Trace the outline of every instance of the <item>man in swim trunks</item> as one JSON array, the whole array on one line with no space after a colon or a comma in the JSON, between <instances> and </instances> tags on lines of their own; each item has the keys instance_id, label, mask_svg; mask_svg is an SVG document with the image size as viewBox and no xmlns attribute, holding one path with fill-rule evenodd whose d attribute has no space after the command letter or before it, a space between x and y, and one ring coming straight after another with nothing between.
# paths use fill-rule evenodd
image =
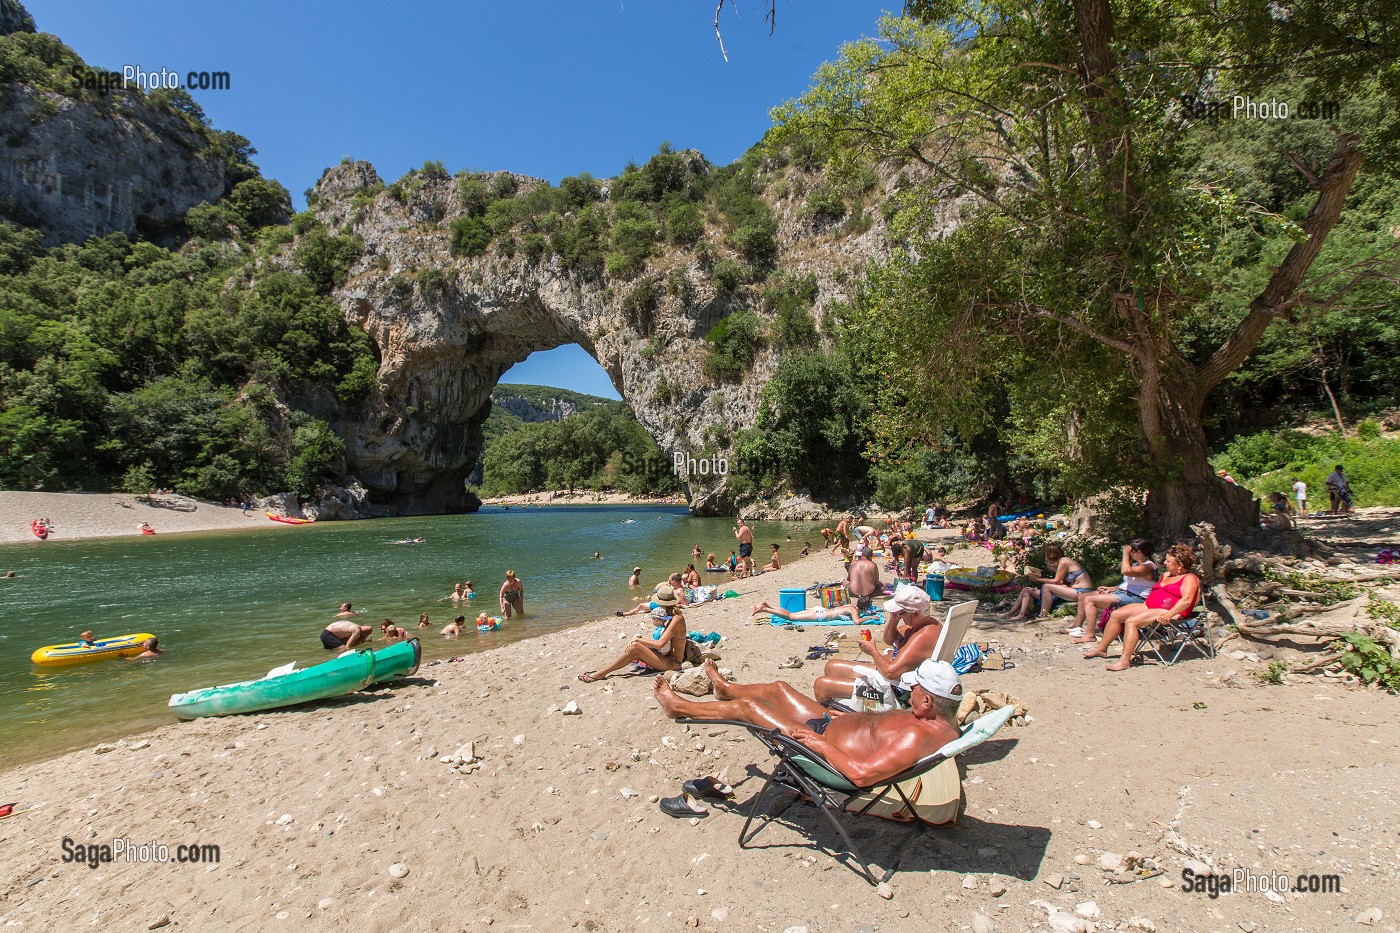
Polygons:
<instances>
[{"instance_id":1,"label":"man in swim trunks","mask_svg":"<svg viewBox=\"0 0 1400 933\"><path fill-rule=\"evenodd\" d=\"M739 558L743 561L745 574L752 574L753 568L752 552L753 548L753 532L740 517L734 529L734 534L739 544Z\"/></svg>"},{"instance_id":2,"label":"man in swim trunks","mask_svg":"<svg viewBox=\"0 0 1400 933\"><path fill-rule=\"evenodd\" d=\"M893 704L895 686L901 677L932 657L941 633L941 624L929 613L932 601L926 592L913 586L901 585L896 588L894 597L884 603L886 621L880 640L896 650L891 654L884 654L872 641L859 641L856 647L869 656L869 660L832 660L827 662L823 674L814 683L814 693L819 701L837 701L852 709L866 706L887 707Z\"/></svg>"},{"instance_id":3,"label":"man in swim trunks","mask_svg":"<svg viewBox=\"0 0 1400 933\"><path fill-rule=\"evenodd\" d=\"M350 602L345 602L340 605L340 610L337 614L336 618L348 618L359 613L353 610Z\"/></svg>"},{"instance_id":4,"label":"man in swim trunks","mask_svg":"<svg viewBox=\"0 0 1400 933\"><path fill-rule=\"evenodd\" d=\"M847 583L848 591L851 598L862 611L869 609L873 597L883 592L879 569L872 557L873 552L867 547L859 547L851 560Z\"/></svg>"},{"instance_id":5,"label":"man in swim trunks","mask_svg":"<svg viewBox=\"0 0 1400 933\"><path fill-rule=\"evenodd\" d=\"M343 620L338 620L333 622L324 629L320 635L323 646L327 650L335 650L341 648L350 649L369 641L372 635L372 628Z\"/></svg>"},{"instance_id":6,"label":"man in swim trunks","mask_svg":"<svg viewBox=\"0 0 1400 933\"><path fill-rule=\"evenodd\" d=\"M724 678L712 662L706 662L705 671L714 686L716 701L700 702L681 697L658 675L652 692L665 713L672 719L735 720L768 729L777 729L817 753L856 785L866 787L899 774L961 735L956 716L963 689L950 664L930 661L918 666L909 679L910 693L908 708L876 713L832 713L782 680L767 684L736 684Z\"/></svg>"}]
</instances>

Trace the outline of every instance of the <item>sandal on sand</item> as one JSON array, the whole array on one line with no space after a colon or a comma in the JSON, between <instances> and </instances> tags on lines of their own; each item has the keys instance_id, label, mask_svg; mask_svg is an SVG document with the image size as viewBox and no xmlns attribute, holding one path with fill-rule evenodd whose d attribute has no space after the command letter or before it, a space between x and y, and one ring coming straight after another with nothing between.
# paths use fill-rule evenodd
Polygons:
<instances>
[{"instance_id":1,"label":"sandal on sand","mask_svg":"<svg viewBox=\"0 0 1400 933\"><path fill-rule=\"evenodd\" d=\"M729 785L721 783L711 776L686 781L683 785L684 793L693 797L721 799L731 798L735 795L733 788Z\"/></svg>"},{"instance_id":2,"label":"sandal on sand","mask_svg":"<svg viewBox=\"0 0 1400 933\"><path fill-rule=\"evenodd\" d=\"M708 815L709 810L703 806L690 794L684 794L676 797L662 798L659 803L660 809L669 815L677 817L695 817Z\"/></svg>"},{"instance_id":3,"label":"sandal on sand","mask_svg":"<svg viewBox=\"0 0 1400 933\"><path fill-rule=\"evenodd\" d=\"M587 683L595 682L601 678L598 677L596 672L591 671L577 675L577 679L582 682Z\"/></svg>"}]
</instances>

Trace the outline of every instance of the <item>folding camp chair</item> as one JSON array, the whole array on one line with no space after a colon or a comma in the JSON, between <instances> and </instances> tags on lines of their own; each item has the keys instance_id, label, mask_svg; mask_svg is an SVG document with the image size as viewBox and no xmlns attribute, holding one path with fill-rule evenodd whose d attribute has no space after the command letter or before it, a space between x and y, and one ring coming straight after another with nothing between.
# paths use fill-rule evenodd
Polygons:
<instances>
[{"instance_id":1,"label":"folding camp chair","mask_svg":"<svg viewBox=\"0 0 1400 933\"><path fill-rule=\"evenodd\" d=\"M951 664L958 649L962 644L979 604L978 600L970 600L949 608L946 615L932 658L936 661L943 661Z\"/></svg>"},{"instance_id":2,"label":"folding camp chair","mask_svg":"<svg viewBox=\"0 0 1400 933\"><path fill-rule=\"evenodd\" d=\"M1160 662L1169 666L1175 663L1187 648L1192 648L1203 657L1214 659L1216 652L1205 614L1199 608L1186 618L1140 626L1136 654L1153 656Z\"/></svg>"},{"instance_id":3,"label":"folding camp chair","mask_svg":"<svg viewBox=\"0 0 1400 933\"><path fill-rule=\"evenodd\" d=\"M765 824L781 816L795 802L802 798L816 805L845 842L845 852L854 857L865 879L874 886L891 878L908 849L928 827L953 824L962 811L962 792L954 756L992 737L1015 712L1015 707L1007 705L965 725L960 736L898 775L865 787L850 780L818 754L779 732L736 721L678 719L682 723L706 725L733 725L747 728L778 760L763 787L756 794L739 835L739 846L744 849ZM844 811L856 816L871 814L913 825L914 829L897 851L893 864L878 879L836 814ZM950 814L941 800L934 801L937 815L930 818L929 809L918 802L919 782L930 777L941 766L957 788ZM750 830L771 787L794 796L775 811L764 815L757 826ZM900 805L888 813L876 812L881 805L888 811L895 802L892 793Z\"/></svg>"}]
</instances>

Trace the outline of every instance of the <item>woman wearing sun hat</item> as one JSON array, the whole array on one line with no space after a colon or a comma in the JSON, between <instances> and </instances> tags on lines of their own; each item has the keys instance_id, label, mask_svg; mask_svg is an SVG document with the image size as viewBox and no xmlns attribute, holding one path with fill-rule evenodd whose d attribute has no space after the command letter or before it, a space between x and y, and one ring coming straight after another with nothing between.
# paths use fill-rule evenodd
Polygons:
<instances>
[{"instance_id":1,"label":"woman wearing sun hat","mask_svg":"<svg viewBox=\"0 0 1400 933\"><path fill-rule=\"evenodd\" d=\"M665 628L658 638L637 637L633 639L616 659L602 668L577 675L579 681L590 683L601 679L635 661L657 671L679 670L683 660L688 633L677 595L671 583L660 584L651 600L656 605L650 616Z\"/></svg>"}]
</instances>

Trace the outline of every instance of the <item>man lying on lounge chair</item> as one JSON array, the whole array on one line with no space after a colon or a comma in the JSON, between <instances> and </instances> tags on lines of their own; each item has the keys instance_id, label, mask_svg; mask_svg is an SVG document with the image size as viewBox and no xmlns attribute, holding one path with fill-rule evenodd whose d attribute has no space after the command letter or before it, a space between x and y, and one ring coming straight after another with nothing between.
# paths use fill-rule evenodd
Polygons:
<instances>
[{"instance_id":1,"label":"man lying on lounge chair","mask_svg":"<svg viewBox=\"0 0 1400 933\"><path fill-rule=\"evenodd\" d=\"M957 675L947 662L926 661L904 678L911 692L909 708L877 713L839 713L834 714L783 681L751 685L735 683L724 678L711 661L704 668L713 685L717 701L703 702L683 698L658 675L653 695L669 717L714 721L735 721L770 729L775 728L818 754L858 786L867 787L905 771L961 735L956 716L963 692Z\"/></svg>"},{"instance_id":2,"label":"man lying on lounge chair","mask_svg":"<svg viewBox=\"0 0 1400 933\"><path fill-rule=\"evenodd\" d=\"M932 657L942 629L941 623L930 614L931 600L925 591L916 587L900 584L892 598L884 603L886 623L879 639L895 649L891 655L883 654L873 642L861 641L857 647L870 656L868 660L832 660L827 662L823 675L816 680L814 691L816 698L823 703L835 701L849 708L871 710L895 706L894 688L901 677Z\"/></svg>"}]
</instances>

